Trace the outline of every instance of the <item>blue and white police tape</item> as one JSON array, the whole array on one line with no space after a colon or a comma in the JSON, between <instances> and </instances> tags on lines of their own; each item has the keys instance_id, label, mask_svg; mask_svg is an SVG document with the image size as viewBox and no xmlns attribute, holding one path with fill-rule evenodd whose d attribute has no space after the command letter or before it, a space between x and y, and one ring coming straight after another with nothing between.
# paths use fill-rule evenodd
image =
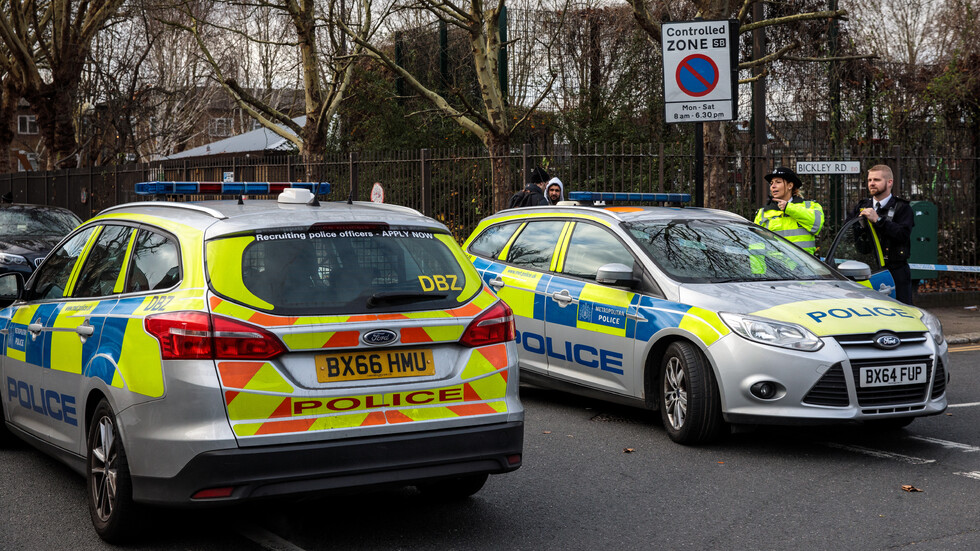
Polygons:
<instances>
[{"instance_id":1,"label":"blue and white police tape","mask_svg":"<svg viewBox=\"0 0 980 551\"><path fill-rule=\"evenodd\" d=\"M980 273L980 266L970 266L948 265L927 264L911 263L909 265L911 269L918 270L927 270L942 271L957 272Z\"/></svg>"}]
</instances>

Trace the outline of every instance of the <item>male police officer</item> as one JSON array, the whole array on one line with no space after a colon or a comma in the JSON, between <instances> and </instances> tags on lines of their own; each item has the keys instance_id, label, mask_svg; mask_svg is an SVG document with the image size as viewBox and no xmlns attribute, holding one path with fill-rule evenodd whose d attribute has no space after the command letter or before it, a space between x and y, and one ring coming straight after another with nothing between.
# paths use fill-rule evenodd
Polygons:
<instances>
[{"instance_id":1,"label":"male police officer","mask_svg":"<svg viewBox=\"0 0 980 551\"><path fill-rule=\"evenodd\" d=\"M816 238L823 226L824 218L822 206L815 201L804 200L800 195L799 191L802 186L802 182L795 172L785 167L778 167L772 172L764 177L770 186L771 200L757 212L754 223L768 229L790 241L812 254L816 253Z\"/></svg>"},{"instance_id":2,"label":"male police officer","mask_svg":"<svg viewBox=\"0 0 980 551\"><path fill-rule=\"evenodd\" d=\"M869 169L867 180L868 190L872 197L860 200L850 216L863 216L872 224L881 242L886 261L886 267L891 273L896 286L896 298L906 304L912 305L912 295L911 272L908 262L911 232L914 225L914 213L908 201L894 196L892 190L894 182L892 170L886 165L875 165Z\"/></svg>"}]
</instances>

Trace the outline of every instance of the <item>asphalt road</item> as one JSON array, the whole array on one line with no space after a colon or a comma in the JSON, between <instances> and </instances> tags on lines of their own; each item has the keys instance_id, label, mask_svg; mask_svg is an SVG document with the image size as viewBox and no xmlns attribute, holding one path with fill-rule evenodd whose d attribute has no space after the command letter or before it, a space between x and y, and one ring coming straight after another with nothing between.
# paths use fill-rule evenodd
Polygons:
<instances>
[{"instance_id":1,"label":"asphalt road","mask_svg":"<svg viewBox=\"0 0 980 551\"><path fill-rule=\"evenodd\" d=\"M513 473L492 477L485 488L471 500L449 504L428 502L411 489L262 504L241 508L193 512L153 510L137 549L169 550L484 549L903 549L980 550L980 348L974 345L956 348L951 357L950 409L943 415L917 420L905 430L877 434L861 428L767 428L739 432L712 446L695 448L673 445L652 413L532 388L521 390L527 410L524 467ZM83 478L26 445L0 450L0 549L110 549L92 532L85 503ZM903 491L905 485L922 491Z\"/></svg>"}]
</instances>

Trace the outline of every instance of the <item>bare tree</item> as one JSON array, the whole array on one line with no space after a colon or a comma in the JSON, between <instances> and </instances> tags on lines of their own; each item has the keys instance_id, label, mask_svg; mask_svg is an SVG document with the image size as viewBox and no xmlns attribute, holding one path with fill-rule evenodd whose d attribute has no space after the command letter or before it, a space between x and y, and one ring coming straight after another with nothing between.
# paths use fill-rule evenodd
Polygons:
<instances>
[{"instance_id":1,"label":"bare tree","mask_svg":"<svg viewBox=\"0 0 980 551\"><path fill-rule=\"evenodd\" d=\"M37 115L39 130L49 149L47 164L49 168L77 165L76 121L78 113L77 91L92 40L117 11L124 0L40 0L25 2L4 2L5 8L0 16L0 40L11 54L10 61L25 97Z\"/></svg>"},{"instance_id":2,"label":"bare tree","mask_svg":"<svg viewBox=\"0 0 980 551\"><path fill-rule=\"evenodd\" d=\"M504 1L485 2L481 0L458 2L446 0L395 0L377 4L372 0L360 0L363 20L358 28L342 23L342 28L364 48L365 54L385 65L431 104L435 110L450 118L481 141L489 152L492 168L493 208L498 210L506 207L509 197L514 191L511 186L511 169L507 159L513 134L546 97L556 77L546 66L543 72L548 80L537 88L536 99L519 110L513 108L501 83L501 74L506 69L499 64L501 50L505 45L499 32ZM422 75L416 74L398 62L386 46L398 27L414 18L443 21L448 25L464 32L470 46L472 66L479 94L477 104L470 103L465 94L426 84ZM523 40L535 40L536 36L528 35ZM372 20L372 14L380 15ZM564 13L563 9L554 12Z\"/></svg>"},{"instance_id":3,"label":"bare tree","mask_svg":"<svg viewBox=\"0 0 980 551\"><path fill-rule=\"evenodd\" d=\"M245 113L293 144L308 163L321 159L335 118L351 78L353 60L359 52L359 45L348 53L346 36L332 23L357 16L340 0L331 0L325 3L312 0L260 0L254 3L226 4L220 17L184 9L188 22L170 21L193 35L212 70L214 77ZM267 97L263 98L241 81L242 53L229 58L227 44L231 36L247 45L245 52L260 50L291 51L296 73L301 78L305 121L299 122ZM256 20L274 22L290 32L267 34L251 31ZM270 64L262 68L261 77L267 85L280 80L279 71ZM276 56L264 56L267 62Z\"/></svg>"},{"instance_id":4,"label":"bare tree","mask_svg":"<svg viewBox=\"0 0 980 551\"><path fill-rule=\"evenodd\" d=\"M757 21L751 21L752 5L763 0L690 0L683 2L671 2L667 0L626 0L632 8L637 22L653 42L659 44L661 40L661 22L688 19L698 16L706 20L735 19L740 23L739 33L743 34L758 28L776 28L804 21L843 17L848 13L844 10L819 10L807 11L787 5L785 10L794 13ZM704 123L705 181L705 206L723 209L728 208L728 173L726 162L728 147L727 138L722 121ZM794 51L803 47L804 43L798 39L775 45L775 50L761 58L740 62L739 69L747 69L759 65L766 65L785 58ZM814 61L801 59L797 61Z\"/></svg>"}]
</instances>

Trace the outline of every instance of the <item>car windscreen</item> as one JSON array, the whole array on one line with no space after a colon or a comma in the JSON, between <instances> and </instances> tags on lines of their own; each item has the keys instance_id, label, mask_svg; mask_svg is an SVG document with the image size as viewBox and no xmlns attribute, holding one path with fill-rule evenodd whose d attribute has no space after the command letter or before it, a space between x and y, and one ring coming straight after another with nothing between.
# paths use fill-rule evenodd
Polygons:
<instances>
[{"instance_id":1,"label":"car windscreen","mask_svg":"<svg viewBox=\"0 0 980 551\"><path fill-rule=\"evenodd\" d=\"M739 281L764 281L838 279L837 275L818 259L766 229L754 225L726 220L691 219L687 220L664 220L635 222L625 225L630 234L660 268L676 281L695 283L713 283Z\"/></svg>"},{"instance_id":2,"label":"car windscreen","mask_svg":"<svg viewBox=\"0 0 980 551\"><path fill-rule=\"evenodd\" d=\"M427 228L389 226L385 224L319 224L307 228L283 227L221 237L207 242L207 269L212 289L221 296L257 309L280 315L334 315L436 310L454 308L471 299L482 287L482 282L450 235Z\"/></svg>"},{"instance_id":3,"label":"car windscreen","mask_svg":"<svg viewBox=\"0 0 980 551\"><path fill-rule=\"evenodd\" d=\"M81 220L71 212L67 211L45 208L0 208L0 235L7 236L65 236L81 224Z\"/></svg>"}]
</instances>

